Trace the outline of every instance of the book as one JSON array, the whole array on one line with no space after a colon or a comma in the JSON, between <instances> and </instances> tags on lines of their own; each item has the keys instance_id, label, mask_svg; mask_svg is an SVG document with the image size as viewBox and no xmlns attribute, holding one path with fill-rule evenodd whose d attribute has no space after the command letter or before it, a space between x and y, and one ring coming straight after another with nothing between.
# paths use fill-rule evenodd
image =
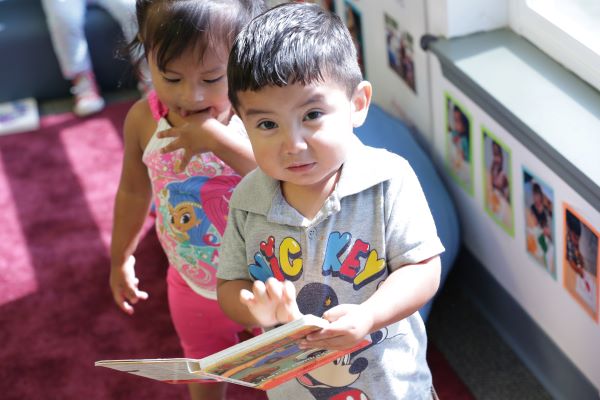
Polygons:
<instances>
[{"instance_id":1,"label":"book","mask_svg":"<svg viewBox=\"0 0 600 400\"><path fill-rule=\"evenodd\" d=\"M354 347L341 351L321 349L300 349L298 342L309 334L325 327L330 323L326 320L312 315L305 315L299 319L267 331L262 334L201 359L183 358L104 360L95 362L95 366L105 367L168 383L200 383L209 380L223 381L264 390L271 389L285 382L344 356L370 344L370 340L366 338Z\"/></svg>"},{"instance_id":2,"label":"book","mask_svg":"<svg viewBox=\"0 0 600 400\"><path fill-rule=\"evenodd\" d=\"M39 114L36 100L33 98L28 98L17 100L4 102L0 103L0 135L3 135L28 131L32 131L38 129L40 125Z\"/></svg>"}]
</instances>

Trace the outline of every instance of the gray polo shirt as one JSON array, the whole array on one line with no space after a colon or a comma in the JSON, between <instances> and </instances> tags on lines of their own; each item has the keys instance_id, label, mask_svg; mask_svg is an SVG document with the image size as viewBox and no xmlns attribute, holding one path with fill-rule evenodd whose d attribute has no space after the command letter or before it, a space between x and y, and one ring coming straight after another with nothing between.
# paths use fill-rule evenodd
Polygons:
<instances>
[{"instance_id":1,"label":"gray polo shirt","mask_svg":"<svg viewBox=\"0 0 600 400\"><path fill-rule=\"evenodd\" d=\"M407 264L417 263L440 254L444 249L439 239L428 205L414 171L405 159L386 150L370 148L359 143L352 151L343 166L338 184L313 220L304 217L287 203L282 194L280 182L271 178L258 169L247 175L236 188L230 202L230 214L222 245L217 276L222 279L266 280L270 276L288 279L295 284L300 311L320 316L329 309L343 303L359 304L368 299L391 272ZM426 336L423 321L417 313L370 335L374 343L343 360L320 368L269 391L269 398L302 399L328 399L334 396L345 399L431 399L431 376L425 360Z\"/></svg>"}]
</instances>

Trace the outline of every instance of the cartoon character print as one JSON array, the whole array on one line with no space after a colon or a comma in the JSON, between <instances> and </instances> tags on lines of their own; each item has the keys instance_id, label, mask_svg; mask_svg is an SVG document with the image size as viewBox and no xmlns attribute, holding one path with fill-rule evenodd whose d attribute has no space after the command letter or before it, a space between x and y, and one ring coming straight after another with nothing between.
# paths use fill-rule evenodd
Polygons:
<instances>
[{"instance_id":1,"label":"cartoon character print","mask_svg":"<svg viewBox=\"0 0 600 400\"><path fill-rule=\"evenodd\" d=\"M181 181L170 182L162 190L158 199L162 200L158 209L161 214L162 220L163 245L172 249L169 253L173 263L181 266L181 271L197 285L213 291L216 283L215 274L222 237L225 229L229 202L233 189L240 179L238 175L222 175L216 177L194 176Z\"/></svg>"},{"instance_id":2,"label":"cartoon character print","mask_svg":"<svg viewBox=\"0 0 600 400\"><path fill-rule=\"evenodd\" d=\"M370 244L360 239L353 240L351 233L333 231L328 237L323 264L321 268L322 275L331 279L338 279L347 283L355 290L360 290L367 285L383 277L387 270L385 259L380 257L376 249L371 248ZM298 382L306 388L316 399L345 400L351 399L368 400L369 396L361 390L351 387L368 367L368 358L358 356L364 351L380 343L387 338L387 328L371 333L371 344L297 378ZM281 280L297 281L302 275L304 267L300 243L291 237L286 237L278 244L273 236L269 236L266 241L260 241L258 250L254 256L254 262L248 265L248 271L254 279L264 281L271 277ZM301 313L319 316L339 304L338 297L333 288L325 283L311 282L301 288L296 299Z\"/></svg>"},{"instance_id":3,"label":"cartoon character print","mask_svg":"<svg viewBox=\"0 0 600 400\"><path fill-rule=\"evenodd\" d=\"M369 363L367 359L358 355L383 341L399 335L389 335L386 327L370 334L371 343L367 346L325 365L297 378L298 382L302 385L317 399L340 400L369 400L369 396L359 389L350 386L358 380L362 372L366 370ZM333 288L325 284L313 282L308 284L301 289L297 296L297 303L302 314L311 314L319 316L339 304L338 298Z\"/></svg>"},{"instance_id":4,"label":"cartoon character print","mask_svg":"<svg viewBox=\"0 0 600 400\"><path fill-rule=\"evenodd\" d=\"M355 291L382 277L387 272L385 259L379 257L378 251L368 243L359 238L354 240L349 232L342 233L335 231L330 233L327 242L322 268L323 276L330 276L341 279L352 284ZM257 280L265 281L271 276L281 281L285 280L296 281L302 276L303 268L302 249L300 243L292 237L284 237L278 245L273 236L269 236L267 240L259 242L259 250L254 255L254 263L248 265L248 271L253 278Z\"/></svg>"}]
</instances>

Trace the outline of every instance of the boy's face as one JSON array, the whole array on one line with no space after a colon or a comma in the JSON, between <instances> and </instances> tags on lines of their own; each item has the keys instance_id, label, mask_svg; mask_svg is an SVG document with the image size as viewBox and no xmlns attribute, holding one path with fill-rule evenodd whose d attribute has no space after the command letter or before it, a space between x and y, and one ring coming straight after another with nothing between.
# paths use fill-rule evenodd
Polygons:
<instances>
[{"instance_id":1,"label":"boy's face","mask_svg":"<svg viewBox=\"0 0 600 400\"><path fill-rule=\"evenodd\" d=\"M283 189L321 191L327 190L347 156L348 149L355 139L353 129L364 121L370 100L371 88L367 82L361 82L350 100L347 95L345 89L329 80L308 85L295 84L284 87L270 86L255 92L251 91L240 92L238 112L246 127L258 165L268 175L282 182Z\"/></svg>"},{"instance_id":2,"label":"boy's face","mask_svg":"<svg viewBox=\"0 0 600 400\"><path fill-rule=\"evenodd\" d=\"M164 71L160 70L155 61L155 55L152 51L148 58L148 62L153 85L159 99L169 110L169 119L171 123L176 123L181 119L206 111L211 117L224 121L230 114L230 105L227 94L227 84L226 67L227 53L224 49L220 51L207 48L200 63L197 51L186 51L179 57L169 62Z\"/></svg>"}]
</instances>

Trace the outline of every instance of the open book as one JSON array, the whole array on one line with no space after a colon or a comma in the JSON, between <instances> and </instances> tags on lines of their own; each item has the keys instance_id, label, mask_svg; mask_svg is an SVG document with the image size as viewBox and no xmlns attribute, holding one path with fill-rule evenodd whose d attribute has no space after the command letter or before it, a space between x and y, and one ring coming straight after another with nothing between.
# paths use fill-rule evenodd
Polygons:
<instances>
[{"instance_id":1,"label":"open book","mask_svg":"<svg viewBox=\"0 0 600 400\"><path fill-rule=\"evenodd\" d=\"M320 330L330 324L327 320L311 315L304 315L302 318L275 328L253 338L201 359L180 358L164 359L138 359L97 361L94 366L101 366L169 383L188 383L214 380L225 381L264 390L270 389L303 374L368 345L370 342L367 338L352 348L342 351L336 351L321 349L299 349L298 342L310 333Z\"/></svg>"}]
</instances>

